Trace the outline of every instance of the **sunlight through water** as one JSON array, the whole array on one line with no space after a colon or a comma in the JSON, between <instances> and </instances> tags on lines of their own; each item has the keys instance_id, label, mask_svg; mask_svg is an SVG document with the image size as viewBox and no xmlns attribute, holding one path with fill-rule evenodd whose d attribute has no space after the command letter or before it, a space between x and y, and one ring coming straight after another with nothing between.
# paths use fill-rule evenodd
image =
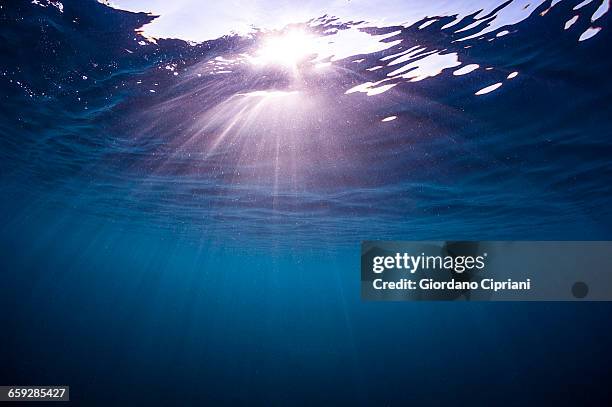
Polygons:
<instances>
[{"instance_id":1,"label":"sunlight through water","mask_svg":"<svg viewBox=\"0 0 612 407\"><path fill-rule=\"evenodd\" d=\"M606 89L609 1L471 0L443 1L408 0L332 2L317 0L299 3L280 0L229 1L204 7L194 0L161 1L115 1L117 7L160 13L160 17L126 12L95 3L96 20L84 18L81 2L40 0L24 3L37 17L29 22L15 17L13 24L32 25L19 32L35 32L45 23L45 46L52 61L41 66L16 54L5 54L0 79L32 111L22 108L7 112L33 133L7 142L12 160L24 166L6 172L44 179L30 188L62 183L61 196L83 195L83 211L103 209L120 219L148 215L164 226L207 229L206 236L221 231L238 237L245 230L269 231L289 225L316 239L325 231L359 234L366 223L371 235L422 227L421 220L436 223L454 214L461 218L474 202L492 217L519 210L524 202L552 201L548 188L566 192L588 187L574 184L548 157L544 167L536 158L551 154L578 131L549 135L553 111L558 119L585 120L585 138L608 133L589 128L605 122L604 111L590 111L587 105ZM503 184L504 173L531 166L536 176L530 185ZM589 157L578 161L593 168L566 167L581 174L604 170L606 164ZM27 51L32 46L4 24L5 39L24 42L14 48ZM566 84L559 72L575 73Z\"/></svg>"},{"instance_id":2,"label":"sunlight through water","mask_svg":"<svg viewBox=\"0 0 612 407\"><path fill-rule=\"evenodd\" d=\"M272 35L265 39L252 60L253 64L279 64L288 67L295 67L297 64L313 54L317 54L321 51L317 45L320 45L313 35L307 33L301 30L292 30L287 33Z\"/></svg>"}]
</instances>

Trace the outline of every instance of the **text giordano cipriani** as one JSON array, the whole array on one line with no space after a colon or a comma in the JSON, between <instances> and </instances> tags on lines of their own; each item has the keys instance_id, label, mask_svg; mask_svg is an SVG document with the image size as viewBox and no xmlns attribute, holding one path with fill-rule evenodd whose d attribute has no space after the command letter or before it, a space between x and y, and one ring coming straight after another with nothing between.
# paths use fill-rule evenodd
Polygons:
<instances>
[{"instance_id":1,"label":"text giordano cipriani","mask_svg":"<svg viewBox=\"0 0 612 407\"><path fill-rule=\"evenodd\" d=\"M466 272L486 272L487 252L480 256L428 256L423 253L417 256L406 253L397 253L393 256L377 256L373 258L372 272L382 277L382 273L397 272L403 272L411 275L426 270L434 270L451 272L460 276ZM403 278L386 281L382 278L377 278L372 281L373 289L380 290L470 290L480 289L497 291L504 290L531 290L531 282L529 278L523 281L515 281L511 279L499 280L492 278L485 278L469 281L460 278L440 281L433 278L422 278L417 281L409 278Z\"/></svg>"}]
</instances>

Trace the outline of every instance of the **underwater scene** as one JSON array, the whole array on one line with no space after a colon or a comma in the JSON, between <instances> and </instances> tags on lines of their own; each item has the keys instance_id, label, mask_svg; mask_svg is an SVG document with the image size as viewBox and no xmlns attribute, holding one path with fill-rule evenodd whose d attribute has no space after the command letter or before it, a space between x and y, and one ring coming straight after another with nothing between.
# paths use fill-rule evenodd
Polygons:
<instances>
[{"instance_id":1,"label":"underwater scene","mask_svg":"<svg viewBox=\"0 0 612 407\"><path fill-rule=\"evenodd\" d=\"M73 405L378 405L501 404L608 405L612 356L609 303L366 302L360 298L360 247L365 240L612 240L612 63L609 0L352 0L156 1L134 0L0 0L0 385L68 385Z\"/></svg>"}]
</instances>

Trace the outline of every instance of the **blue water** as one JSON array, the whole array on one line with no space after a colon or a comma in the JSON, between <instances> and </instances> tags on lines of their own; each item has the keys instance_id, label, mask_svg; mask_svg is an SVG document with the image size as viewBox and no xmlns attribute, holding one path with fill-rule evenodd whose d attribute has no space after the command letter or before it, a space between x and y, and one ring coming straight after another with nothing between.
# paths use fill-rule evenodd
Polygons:
<instances>
[{"instance_id":1,"label":"blue water","mask_svg":"<svg viewBox=\"0 0 612 407\"><path fill-rule=\"evenodd\" d=\"M196 45L177 40L150 41L134 31L154 17L114 10L94 1L67 1L59 8L47 2L11 1L0 7L0 384L68 384L78 405L229 404L378 404L382 405L471 403L478 404L545 402L605 405L611 360L610 306L605 304L365 303L359 299L359 241L378 239L612 240L612 106L609 14L590 21L601 1L573 10L579 1L545 2L520 22L460 42L457 30L483 18L472 14L446 29L453 17L441 17L434 23L364 29L369 35L397 33L382 41L399 43L383 50L333 60L323 75L307 57L296 67L257 66L236 58L255 50L266 33L228 36ZM390 75L397 67L379 61L416 46L425 50L413 59L418 73L429 50L436 55L456 54L462 65L479 64L474 72L456 76L457 65L417 81ZM346 30L351 23L321 18L318 25L299 26L322 36L329 29ZM348 89L388 78L392 88L376 96ZM499 81L503 86L485 95L476 92ZM590 27L602 28L594 37L578 41ZM568 30L563 27L574 14L580 17Z\"/></svg>"}]
</instances>

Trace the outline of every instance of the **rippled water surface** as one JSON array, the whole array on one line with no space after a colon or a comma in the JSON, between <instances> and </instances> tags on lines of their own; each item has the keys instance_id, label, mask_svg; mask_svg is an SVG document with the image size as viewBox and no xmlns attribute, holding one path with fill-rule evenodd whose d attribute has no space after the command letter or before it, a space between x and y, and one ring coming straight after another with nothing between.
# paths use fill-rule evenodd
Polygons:
<instances>
[{"instance_id":1,"label":"rippled water surface","mask_svg":"<svg viewBox=\"0 0 612 407\"><path fill-rule=\"evenodd\" d=\"M250 32L198 43L150 38L139 29L154 17L118 11L97 3L40 1L2 7L3 56L0 83L3 89L2 134L3 189L28 202L38 199L117 222L132 222L204 236L262 236L273 240L290 230L300 241L320 240L321 234L352 242L369 237L438 237L458 234L473 236L495 225L513 234L527 233L535 226L545 231L582 231L576 225L586 223L593 233L605 234L610 223L608 180L610 176L609 98L608 2L485 2L481 7L459 3L455 12L451 3L429 7L442 15L429 14L423 2L383 5L374 14L374 23L325 15L276 30L253 28ZM339 11L359 16L365 12L358 1L353 10L349 4ZM398 22L389 26L376 25L379 20Z\"/></svg>"}]
</instances>

